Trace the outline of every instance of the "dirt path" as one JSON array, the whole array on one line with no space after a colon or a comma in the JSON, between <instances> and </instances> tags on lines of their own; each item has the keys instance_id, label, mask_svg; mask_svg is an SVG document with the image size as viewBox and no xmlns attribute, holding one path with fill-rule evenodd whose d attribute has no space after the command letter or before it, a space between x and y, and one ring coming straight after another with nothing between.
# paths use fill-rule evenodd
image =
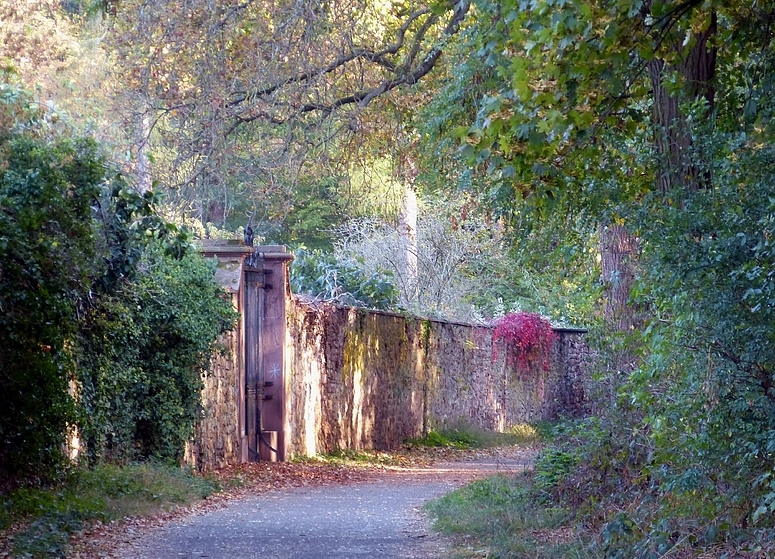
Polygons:
<instances>
[{"instance_id":1,"label":"dirt path","mask_svg":"<svg viewBox=\"0 0 775 559\"><path fill-rule=\"evenodd\" d=\"M109 554L116 559L224 558L229 559L267 558L276 559L347 559L369 557L420 559L434 559L446 556L447 541L430 530L429 523L420 510L424 503L474 479L495 473L520 471L532 462L532 452L522 449L477 456L468 460L445 463L429 467L396 468L371 473L360 481L296 487L244 494L213 510L197 512L142 529L128 527Z\"/></svg>"}]
</instances>

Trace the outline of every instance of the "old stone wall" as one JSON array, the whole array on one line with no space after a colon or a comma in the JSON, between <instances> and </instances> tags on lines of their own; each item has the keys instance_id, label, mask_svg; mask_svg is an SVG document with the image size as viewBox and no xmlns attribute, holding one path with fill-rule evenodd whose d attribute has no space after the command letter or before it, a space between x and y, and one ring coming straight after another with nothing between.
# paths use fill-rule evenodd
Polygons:
<instances>
[{"instance_id":1,"label":"old stone wall","mask_svg":"<svg viewBox=\"0 0 775 559\"><path fill-rule=\"evenodd\" d=\"M255 335L246 335L245 271L244 258L255 251L234 241L217 241L203 247L204 255L218 258L216 277L243 316L236 330L221 338L227 352L214 356L210 370L204 377L203 412L195 436L185 450L185 462L201 470L257 459L258 455L248 449L255 434L249 425L256 396L256 382L266 382L262 412L261 429L278 437L276 459L329 452L339 449L390 449L399 447L406 438L421 436L429 430L461 421L489 429L504 430L517 423L535 421L589 410L589 353L580 330L558 329L548 369L521 370L505 358L509 348L494 346L491 328L408 317L402 315L322 304L310 304L289 295L286 263L291 257L279 247L256 247L263 258L263 273L272 273L266 287L261 352ZM264 357L263 367L247 365L246 352L249 348Z\"/></svg>"},{"instance_id":2,"label":"old stone wall","mask_svg":"<svg viewBox=\"0 0 775 559\"><path fill-rule=\"evenodd\" d=\"M321 304L309 304L292 298L287 315L288 348L286 368L288 375L286 433L289 454L309 455L337 450L366 448L389 449L398 447L406 438L419 436L433 428L461 420L488 429L506 429L516 423L553 418L559 413L573 413L583 401L585 349L579 330L557 330L558 339L554 346L549 370L522 371L507 362L505 348L493 348L492 329L462 324L424 320L393 314Z\"/></svg>"},{"instance_id":3,"label":"old stone wall","mask_svg":"<svg viewBox=\"0 0 775 559\"><path fill-rule=\"evenodd\" d=\"M186 446L184 457L185 463L201 471L208 470L230 464L240 463L240 441L238 426L239 394L238 396L240 355L239 351L240 329L238 328L225 334L220 338L219 343L223 348L223 353L213 356L209 372L203 374L202 415L197 425L194 437Z\"/></svg>"},{"instance_id":4,"label":"old stone wall","mask_svg":"<svg viewBox=\"0 0 775 559\"><path fill-rule=\"evenodd\" d=\"M423 403L421 390L422 376L416 360L419 344L417 331L402 317L328 305L307 306L293 299L287 313L289 347L287 368L290 386L287 395L287 443L289 454L311 454L349 448L395 448L405 437L419 434L422 426Z\"/></svg>"}]
</instances>

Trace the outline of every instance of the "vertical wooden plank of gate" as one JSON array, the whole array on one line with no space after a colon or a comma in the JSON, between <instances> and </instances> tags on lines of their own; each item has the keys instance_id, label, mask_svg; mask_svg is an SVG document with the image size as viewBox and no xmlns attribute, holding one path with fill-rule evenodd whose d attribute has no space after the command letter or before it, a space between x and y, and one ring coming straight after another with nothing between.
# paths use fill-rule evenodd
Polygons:
<instances>
[{"instance_id":1,"label":"vertical wooden plank of gate","mask_svg":"<svg viewBox=\"0 0 775 559\"><path fill-rule=\"evenodd\" d=\"M265 388L265 395L272 398L263 401L261 423L261 428L264 432L264 438L269 442L276 441L276 460L283 461L287 459L286 446L286 394L289 387L289 380L286 375L285 368L286 316L286 298L288 297L287 264L294 256L287 252L284 246L278 245L256 247L263 255L263 264L265 288L263 332L263 366L259 369L264 375L260 382L272 383Z\"/></svg>"},{"instance_id":2,"label":"vertical wooden plank of gate","mask_svg":"<svg viewBox=\"0 0 775 559\"><path fill-rule=\"evenodd\" d=\"M245 392L245 439L247 451L247 461L253 462L258 460L257 424L257 384L259 380L259 361L258 348L260 332L260 307L259 302L262 286L262 273L251 268L245 268L245 298L244 303L245 339L245 378L244 382Z\"/></svg>"}]
</instances>

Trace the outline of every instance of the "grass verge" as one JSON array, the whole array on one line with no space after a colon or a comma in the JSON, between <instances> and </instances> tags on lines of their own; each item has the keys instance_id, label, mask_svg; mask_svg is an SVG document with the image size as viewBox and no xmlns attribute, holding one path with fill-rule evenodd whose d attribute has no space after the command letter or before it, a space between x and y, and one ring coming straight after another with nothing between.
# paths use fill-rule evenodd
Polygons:
<instances>
[{"instance_id":1,"label":"grass verge","mask_svg":"<svg viewBox=\"0 0 775 559\"><path fill-rule=\"evenodd\" d=\"M427 504L426 509L434 520L434 527L441 532L453 536L458 543L458 558L484 557L491 559L514 559L585 558L589 557L588 547L570 526L570 512L566 509L542 505L540 491L534 486L530 472L514 476L500 475L476 481Z\"/></svg>"},{"instance_id":2,"label":"grass verge","mask_svg":"<svg viewBox=\"0 0 775 559\"><path fill-rule=\"evenodd\" d=\"M105 522L129 516L148 515L199 500L218 490L217 484L176 467L149 463L143 463L121 467L105 465L90 469L77 469L60 486L44 489L22 488L0 497L0 530L10 531L13 535L0 540L0 557L3 553L22 558L66 558L70 534L79 530L87 523L98 520Z\"/></svg>"},{"instance_id":3,"label":"grass verge","mask_svg":"<svg viewBox=\"0 0 775 559\"><path fill-rule=\"evenodd\" d=\"M374 466L402 466L406 464L406 459L400 452L387 452L372 450L355 450L348 449L331 452L327 454L312 456L294 456L292 460L294 463L307 464L323 464L335 466L351 467Z\"/></svg>"},{"instance_id":4,"label":"grass verge","mask_svg":"<svg viewBox=\"0 0 775 559\"><path fill-rule=\"evenodd\" d=\"M501 432L486 430L464 422L458 422L429 433L424 437L407 439L402 449L387 452L374 450L339 450L326 454L311 456L293 456L292 462L302 464L322 464L345 467L401 467L422 465L437 460L453 459L472 451L518 446L527 447L534 447L548 438L553 427L551 423L530 424L524 423L513 426L507 432Z\"/></svg>"}]
</instances>

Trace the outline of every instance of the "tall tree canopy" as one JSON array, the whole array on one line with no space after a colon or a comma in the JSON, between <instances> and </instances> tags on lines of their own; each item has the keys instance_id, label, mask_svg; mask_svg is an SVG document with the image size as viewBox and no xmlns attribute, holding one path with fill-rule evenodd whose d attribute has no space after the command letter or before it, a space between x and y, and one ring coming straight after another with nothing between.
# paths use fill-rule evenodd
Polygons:
<instances>
[{"instance_id":1,"label":"tall tree canopy","mask_svg":"<svg viewBox=\"0 0 775 559\"><path fill-rule=\"evenodd\" d=\"M693 157L691 131L686 119L717 122L727 128L756 123L759 132L770 126L770 109L760 105L773 86L770 78L773 6L769 3L687 2L523 1L488 2L476 1L475 20L466 34L465 52L477 52L464 66L480 92L471 119L455 130L465 141L463 153L489 165L507 185L529 196L553 197L569 187L568 176L575 180L593 174L596 167L611 158L612 138L636 140L640 134L649 137L661 159L659 170L650 169L650 178L663 192L683 186L699 187L710 178ZM568 194L578 197L578 189Z\"/></svg>"},{"instance_id":2,"label":"tall tree canopy","mask_svg":"<svg viewBox=\"0 0 775 559\"><path fill-rule=\"evenodd\" d=\"M127 116L137 133L141 164L144 154L155 156L155 177L182 187L181 196L190 203L215 198L226 189L249 183L258 186L256 195L298 172L306 153L313 151L319 159L332 159L326 148L360 132L365 109L374 99L405 85L415 84L437 65L445 39L456 32L469 9L469 2L384 2L371 0L320 2L314 0L272 2L235 0L182 2L175 0L151 3L128 0L120 3L111 43L117 51L133 113ZM347 157L340 150L335 157Z\"/></svg>"}]
</instances>

